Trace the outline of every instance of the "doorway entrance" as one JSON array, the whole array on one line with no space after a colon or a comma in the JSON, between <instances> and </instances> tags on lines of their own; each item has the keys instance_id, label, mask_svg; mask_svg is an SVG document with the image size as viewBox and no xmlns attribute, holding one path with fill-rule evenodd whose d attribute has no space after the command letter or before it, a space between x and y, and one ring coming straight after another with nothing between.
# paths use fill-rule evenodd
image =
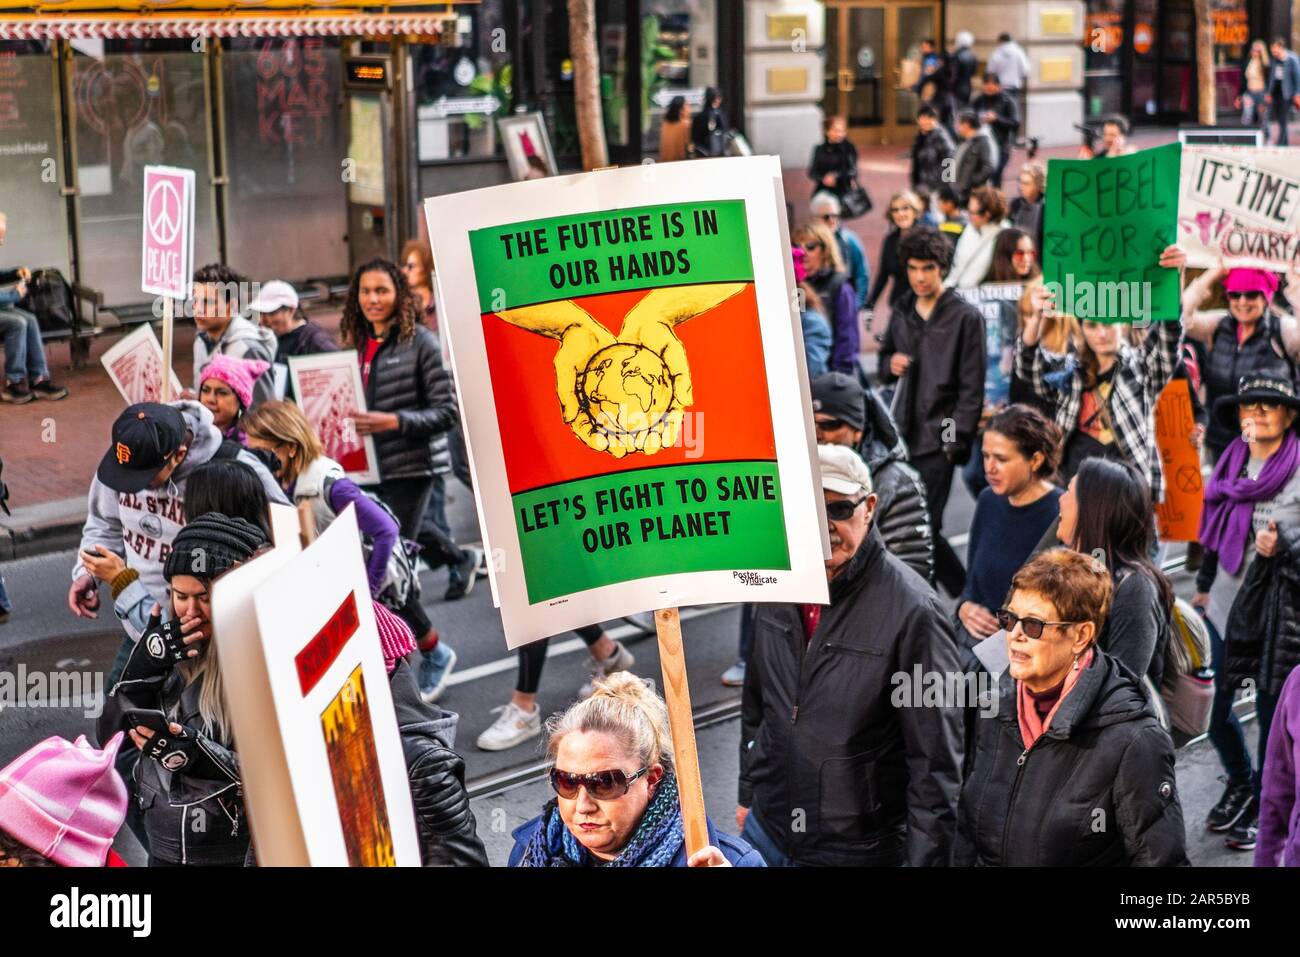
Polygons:
<instances>
[{"instance_id":1,"label":"doorway entrance","mask_svg":"<svg viewBox=\"0 0 1300 957\"><path fill-rule=\"evenodd\" d=\"M912 139L919 96L910 88L919 75L920 41L940 36L940 4L936 2L859 2L855 0L828 0L826 7L824 114L847 116L851 140L862 145L904 143Z\"/></svg>"}]
</instances>

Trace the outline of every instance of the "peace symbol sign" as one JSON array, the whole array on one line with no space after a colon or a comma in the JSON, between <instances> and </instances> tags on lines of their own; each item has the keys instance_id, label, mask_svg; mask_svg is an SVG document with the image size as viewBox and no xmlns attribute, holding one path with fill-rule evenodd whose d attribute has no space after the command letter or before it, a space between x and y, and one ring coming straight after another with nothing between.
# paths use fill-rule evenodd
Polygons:
<instances>
[{"instance_id":1,"label":"peace symbol sign","mask_svg":"<svg viewBox=\"0 0 1300 957\"><path fill-rule=\"evenodd\" d=\"M174 183L166 179L160 179L152 186L147 203L147 225L152 240L160 245L167 246L175 242L181 227L181 206L179 194Z\"/></svg>"}]
</instances>

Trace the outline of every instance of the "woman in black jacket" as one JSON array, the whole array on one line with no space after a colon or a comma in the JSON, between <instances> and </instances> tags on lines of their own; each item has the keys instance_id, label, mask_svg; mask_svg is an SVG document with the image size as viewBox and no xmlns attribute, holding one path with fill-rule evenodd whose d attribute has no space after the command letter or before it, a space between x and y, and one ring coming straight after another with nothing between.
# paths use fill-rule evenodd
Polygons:
<instances>
[{"instance_id":1,"label":"woman in black jacket","mask_svg":"<svg viewBox=\"0 0 1300 957\"><path fill-rule=\"evenodd\" d=\"M886 215L890 228L882 244L874 281L866 298L865 307L868 311L873 311L887 284L893 279L888 302L892 314L900 301L912 290L907 278L906 265L898 258L898 243L901 235L918 222L924 210L919 198L912 190L900 190L891 196Z\"/></svg>"},{"instance_id":2,"label":"woman in black jacket","mask_svg":"<svg viewBox=\"0 0 1300 957\"><path fill-rule=\"evenodd\" d=\"M1138 678L1147 675L1156 690L1161 687L1166 646L1171 628L1174 595L1171 583L1150 557L1155 534L1153 507L1148 486L1134 467L1124 462L1093 458L1085 461L1060 500L1060 519L1057 536L1061 543L1081 553L1102 560L1113 576L1112 608L1097 640L1097 646L1123 663Z\"/></svg>"},{"instance_id":3,"label":"woman in black jacket","mask_svg":"<svg viewBox=\"0 0 1300 957\"><path fill-rule=\"evenodd\" d=\"M841 116L830 116L825 119L824 125L825 141L814 148L808 171L809 178L815 183L814 192L823 190L832 192L841 202L857 177L858 157L856 149L847 138L847 120Z\"/></svg>"},{"instance_id":4,"label":"woman in black jacket","mask_svg":"<svg viewBox=\"0 0 1300 957\"><path fill-rule=\"evenodd\" d=\"M448 432L459 421L450 377L442 365L439 347L432 333L422 323L421 305L395 263L378 257L361 265L352 278L340 325L342 347L357 350L369 412L351 412L358 435L373 435L381 480L376 492L392 510L399 523L402 537L419 542L426 562L433 568L445 565L459 570L468 587L472 587L479 554L459 547L439 526L422 522L433 488L435 465L431 439ZM426 696L441 686L455 662L455 652L438 642L438 634L416 602L412 603L415 620L409 622L426 657L420 672L420 687Z\"/></svg>"},{"instance_id":5,"label":"woman in black jacket","mask_svg":"<svg viewBox=\"0 0 1300 957\"><path fill-rule=\"evenodd\" d=\"M1007 631L1009 666L1000 683L997 717L976 722L973 761L961 792L956 864L994 866L1170 866L1187 864L1183 816L1175 785L1173 745L1133 677L1094 643L1106 619L1112 589L1110 575L1094 559L1066 549L1053 549L1034 558L1014 576L1006 608L999 610L1000 625Z\"/></svg>"},{"instance_id":6,"label":"woman in black jacket","mask_svg":"<svg viewBox=\"0 0 1300 957\"><path fill-rule=\"evenodd\" d=\"M132 771L132 792L148 838L149 866L243 866L249 847L249 831L243 803L239 761L234 748L219 660L211 640L211 584L218 576L247 561L270 544L264 532L247 521L213 512L193 519L177 533L164 567L172 604L172 618L164 625L158 606L131 654L99 722L99 738L106 741L119 729L126 730L133 744L142 752Z\"/></svg>"}]
</instances>

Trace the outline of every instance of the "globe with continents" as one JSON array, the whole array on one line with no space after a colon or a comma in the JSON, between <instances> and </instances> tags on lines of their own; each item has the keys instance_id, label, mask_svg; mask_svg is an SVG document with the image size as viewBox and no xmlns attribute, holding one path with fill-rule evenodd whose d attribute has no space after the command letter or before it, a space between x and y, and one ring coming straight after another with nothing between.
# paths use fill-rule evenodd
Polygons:
<instances>
[{"instance_id":1,"label":"globe with continents","mask_svg":"<svg viewBox=\"0 0 1300 957\"><path fill-rule=\"evenodd\" d=\"M578 395L595 424L606 431L624 434L634 434L657 425L670 408L673 397L673 382L661 359L652 351L640 345L617 342L596 352L589 361L578 383Z\"/></svg>"}]
</instances>

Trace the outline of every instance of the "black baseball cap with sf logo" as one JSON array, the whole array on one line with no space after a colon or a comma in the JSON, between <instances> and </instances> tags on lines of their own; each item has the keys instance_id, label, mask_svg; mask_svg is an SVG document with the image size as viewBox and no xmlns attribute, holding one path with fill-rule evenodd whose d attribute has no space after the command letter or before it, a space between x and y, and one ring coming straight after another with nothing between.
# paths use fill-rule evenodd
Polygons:
<instances>
[{"instance_id":1,"label":"black baseball cap with sf logo","mask_svg":"<svg viewBox=\"0 0 1300 957\"><path fill-rule=\"evenodd\" d=\"M147 487L168 460L184 443L187 429L184 417L180 411L168 405L156 403L139 403L126 408L114 423L112 430L112 444L98 466L97 476L101 483L118 493L135 493Z\"/></svg>"}]
</instances>

